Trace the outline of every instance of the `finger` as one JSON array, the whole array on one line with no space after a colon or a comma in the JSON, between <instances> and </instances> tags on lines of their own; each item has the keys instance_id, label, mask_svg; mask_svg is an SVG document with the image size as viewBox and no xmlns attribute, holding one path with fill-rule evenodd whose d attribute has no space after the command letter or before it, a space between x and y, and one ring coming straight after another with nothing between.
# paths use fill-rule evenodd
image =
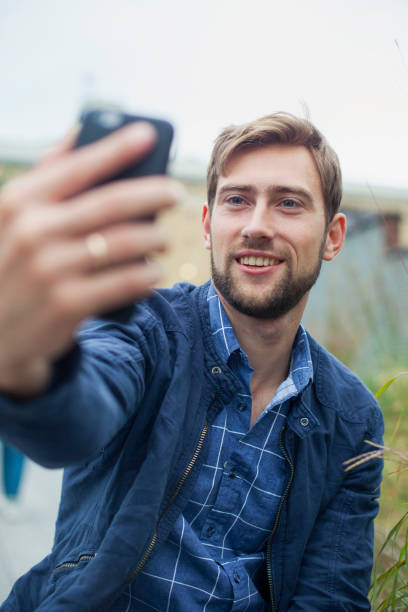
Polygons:
<instances>
[{"instance_id":1,"label":"finger","mask_svg":"<svg viewBox=\"0 0 408 612\"><path fill-rule=\"evenodd\" d=\"M66 277L94 273L102 268L126 264L132 261L137 263L142 259L167 248L169 243L167 232L157 224L146 223L136 225L132 224L117 226L101 234L97 233L91 234L86 238L54 243L40 252L31 263L31 274L37 278L42 284ZM88 245L88 239L95 239L97 248L91 249Z\"/></svg>"},{"instance_id":2,"label":"finger","mask_svg":"<svg viewBox=\"0 0 408 612\"><path fill-rule=\"evenodd\" d=\"M20 214L15 221L7 226L7 230L0 241L0 252L4 252L11 244L15 249L24 244L24 254L28 255L27 251L41 245L48 239L67 238L79 235L86 235L110 225L129 220L143 219L175 206L185 194L183 186L169 177L157 176L116 182L90 191L68 202L62 208L51 205L44 205L29 209Z\"/></svg>"},{"instance_id":3,"label":"finger","mask_svg":"<svg viewBox=\"0 0 408 612\"><path fill-rule=\"evenodd\" d=\"M30 172L5 185L0 194L0 212L6 210L8 214L37 202L55 202L63 200L84 190L103 180L113 176L125 168L143 158L152 147L156 138L156 133L151 124L144 122L138 122L122 128L97 142L68 153L64 156L44 166L39 166Z\"/></svg>"},{"instance_id":4,"label":"finger","mask_svg":"<svg viewBox=\"0 0 408 612\"><path fill-rule=\"evenodd\" d=\"M40 252L47 243L81 236L82 238L93 232L104 230L110 225L153 215L176 204L184 190L180 184L167 177L145 177L111 184L90 192L61 207L50 205L33 207L21 212L14 221L7 224L4 231L0 233L0 249L1 261L6 263L8 270L17 264L26 265L31 261L34 255Z\"/></svg>"},{"instance_id":5,"label":"finger","mask_svg":"<svg viewBox=\"0 0 408 612\"><path fill-rule=\"evenodd\" d=\"M104 228L108 225L125 221L142 219L155 215L180 203L185 194L184 186L168 177L158 176L117 181L99 188L94 189L72 199L68 205L58 209L63 213L57 222L59 223L59 230L55 226L55 231L68 235L82 234Z\"/></svg>"},{"instance_id":6,"label":"finger","mask_svg":"<svg viewBox=\"0 0 408 612\"><path fill-rule=\"evenodd\" d=\"M61 140L50 149L39 161L37 166L44 166L60 158L69 152L73 148L75 144L81 128L81 124L79 122L70 128L70 129Z\"/></svg>"},{"instance_id":7,"label":"finger","mask_svg":"<svg viewBox=\"0 0 408 612\"><path fill-rule=\"evenodd\" d=\"M58 302L60 311L69 313L79 321L86 317L97 315L115 308L123 306L145 297L150 294L152 287L159 281L161 274L161 269L156 263L148 262L130 264L116 268L105 270L91 276L69 279L59 285L54 295L54 304Z\"/></svg>"}]
</instances>

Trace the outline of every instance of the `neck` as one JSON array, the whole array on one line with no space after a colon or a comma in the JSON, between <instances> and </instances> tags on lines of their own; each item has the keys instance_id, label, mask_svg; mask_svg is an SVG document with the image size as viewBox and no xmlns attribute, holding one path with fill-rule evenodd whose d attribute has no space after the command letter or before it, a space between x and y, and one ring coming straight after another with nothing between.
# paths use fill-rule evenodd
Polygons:
<instances>
[{"instance_id":1,"label":"neck","mask_svg":"<svg viewBox=\"0 0 408 612\"><path fill-rule=\"evenodd\" d=\"M243 314L234 308L219 295L220 299L234 329L238 342L247 355L251 366L254 371L251 385L262 387L266 386L273 391L284 381L289 372L291 353L293 344L307 300L306 295L297 306L285 315L277 319L260 319Z\"/></svg>"}]
</instances>

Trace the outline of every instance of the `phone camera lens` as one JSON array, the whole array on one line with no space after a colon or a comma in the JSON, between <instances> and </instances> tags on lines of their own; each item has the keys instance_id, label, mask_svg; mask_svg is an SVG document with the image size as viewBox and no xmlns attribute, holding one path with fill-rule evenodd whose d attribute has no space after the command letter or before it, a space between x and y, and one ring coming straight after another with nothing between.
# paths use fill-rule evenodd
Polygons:
<instances>
[{"instance_id":1,"label":"phone camera lens","mask_svg":"<svg viewBox=\"0 0 408 612\"><path fill-rule=\"evenodd\" d=\"M101 126L107 129L114 129L119 127L122 123L122 115L120 112L112 111L104 111L99 113L98 120Z\"/></svg>"}]
</instances>

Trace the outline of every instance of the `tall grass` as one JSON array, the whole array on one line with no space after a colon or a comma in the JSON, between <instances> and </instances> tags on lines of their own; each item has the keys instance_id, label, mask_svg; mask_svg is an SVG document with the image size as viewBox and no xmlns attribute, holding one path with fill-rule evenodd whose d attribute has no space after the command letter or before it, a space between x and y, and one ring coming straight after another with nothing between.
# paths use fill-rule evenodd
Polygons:
<instances>
[{"instance_id":1,"label":"tall grass","mask_svg":"<svg viewBox=\"0 0 408 612\"><path fill-rule=\"evenodd\" d=\"M353 458L345 462L345 471L350 470L367 461L383 456L386 461L386 466L391 466L391 473L385 476L382 497L382 514L387 510L388 515L395 515L396 508L399 516L395 523L385 529L377 529L376 534L377 550L373 574L373 579L370 591L372 609L378 612L400 610L408 610L408 496L407 492L408 472L408 454L390 446L383 446L367 441L374 447L372 451ZM391 444L396 442L401 433L401 429L406 427L406 421L404 417L408 404L408 392L404 384L400 393L402 400L402 408L394 420L391 430L387 436ZM394 383L408 376L408 372L401 372L386 381L375 394L378 400L386 394ZM401 498L399 502L395 495L389 494L387 478L395 476L399 482ZM406 443L406 435L404 435L404 448Z\"/></svg>"}]
</instances>

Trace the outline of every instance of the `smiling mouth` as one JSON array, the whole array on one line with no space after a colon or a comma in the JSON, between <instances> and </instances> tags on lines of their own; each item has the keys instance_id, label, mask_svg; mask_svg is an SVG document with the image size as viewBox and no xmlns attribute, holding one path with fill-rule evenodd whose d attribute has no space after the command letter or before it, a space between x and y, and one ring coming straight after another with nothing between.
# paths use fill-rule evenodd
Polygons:
<instances>
[{"instance_id":1,"label":"smiling mouth","mask_svg":"<svg viewBox=\"0 0 408 612\"><path fill-rule=\"evenodd\" d=\"M244 256L246 257L241 257L236 260L241 264L249 266L258 267L263 267L275 265L281 263L281 260L272 257L252 256Z\"/></svg>"}]
</instances>

